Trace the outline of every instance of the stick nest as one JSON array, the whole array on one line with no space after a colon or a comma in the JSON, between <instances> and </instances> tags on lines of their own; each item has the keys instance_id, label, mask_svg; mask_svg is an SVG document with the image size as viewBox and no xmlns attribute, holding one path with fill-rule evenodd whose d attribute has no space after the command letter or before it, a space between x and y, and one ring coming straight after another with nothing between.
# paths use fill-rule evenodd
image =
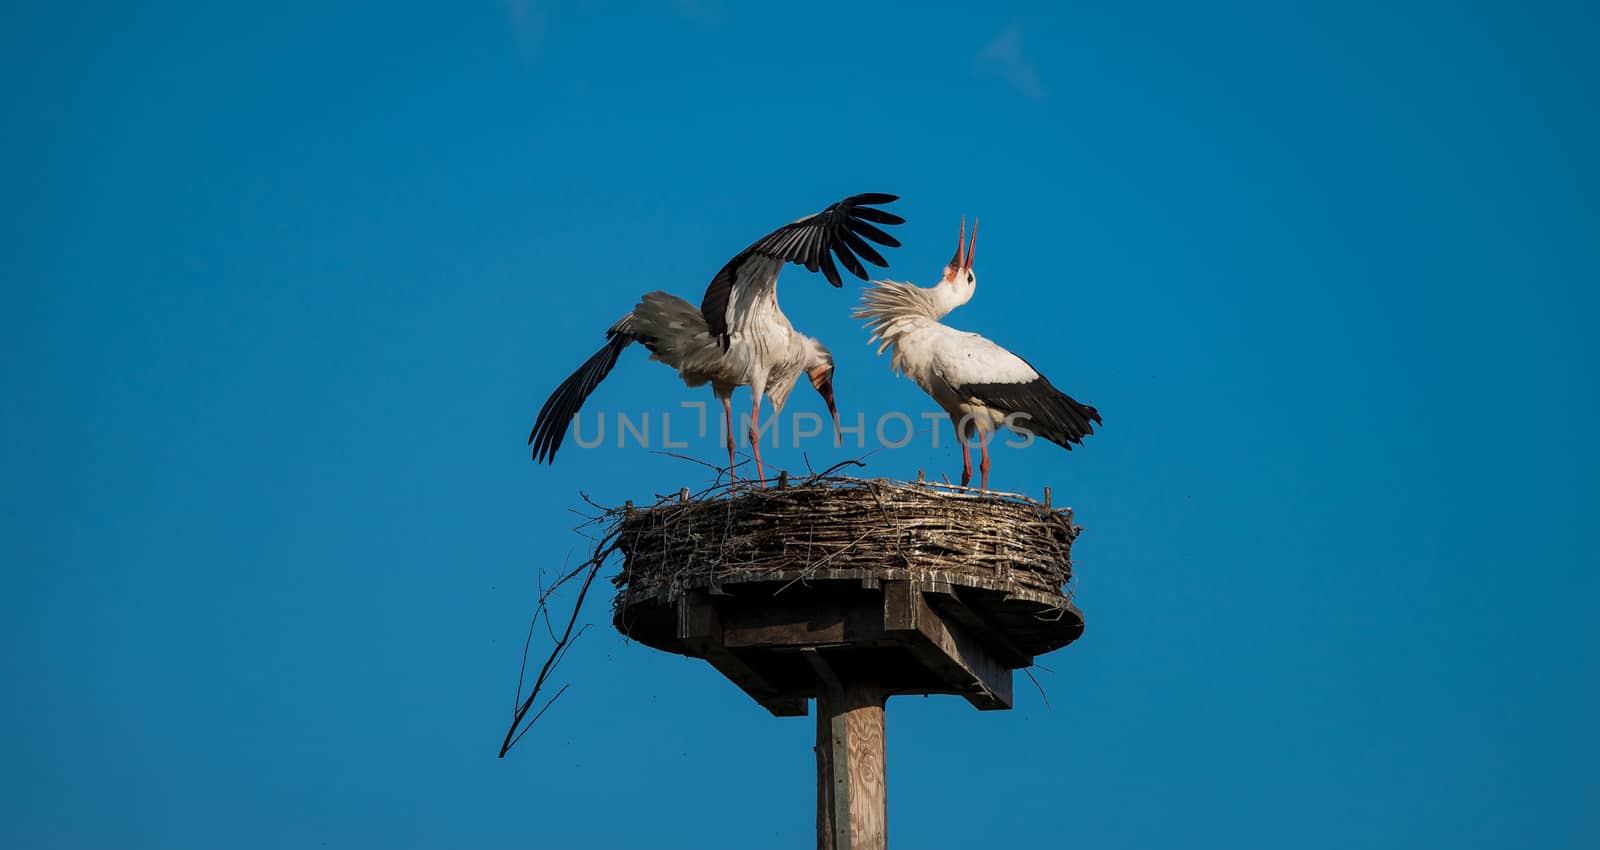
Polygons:
<instances>
[{"instance_id":1,"label":"stick nest","mask_svg":"<svg viewBox=\"0 0 1600 850\"><path fill-rule=\"evenodd\" d=\"M1068 599L1071 547L1081 529L1073 524L1071 509L1057 509L1020 495L980 492L943 485L833 476L819 476L764 489L742 485L664 497L651 507L617 509L608 517L625 564L613 581L630 601L672 598L686 589L740 583L839 578L910 578L1008 591L1022 591L1028 597Z\"/></svg>"}]
</instances>

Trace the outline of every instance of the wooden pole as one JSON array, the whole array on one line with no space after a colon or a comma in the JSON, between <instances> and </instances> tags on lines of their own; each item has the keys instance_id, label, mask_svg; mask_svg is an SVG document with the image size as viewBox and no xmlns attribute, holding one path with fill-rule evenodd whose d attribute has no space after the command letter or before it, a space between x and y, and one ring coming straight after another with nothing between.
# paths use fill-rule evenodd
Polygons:
<instances>
[{"instance_id":1,"label":"wooden pole","mask_svg":"<svg viewBox=\"0 0 1600 850\"><path fill-rule=\"evenodd\" d=\"M822 688L816 700L818 789L818 850L887 850L886 798L885 691L877 682L854 682L841 685L833 683Z\"/></svg>"}]
</instances>

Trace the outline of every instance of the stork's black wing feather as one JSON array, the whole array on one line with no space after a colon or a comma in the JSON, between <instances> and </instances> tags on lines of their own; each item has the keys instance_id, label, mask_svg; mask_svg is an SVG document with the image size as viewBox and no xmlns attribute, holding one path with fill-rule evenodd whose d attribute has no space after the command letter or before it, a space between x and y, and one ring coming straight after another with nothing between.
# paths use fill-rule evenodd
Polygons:
<instances>
[{"instance_id":1,"label":"stork's black wing feather","mask_svg":"<svg viewBox=\"0 0 1600 850\"><path fill-rule=\"evenodd\" d=\"M761 238L734 257L717 273L706 290L700 309L713 334L727 347L727 310L735 287L746 285L740 278L740 271L750 259L757 257L802 265L812 272L820 271L833 286L841 288L842 282L835 258L852 274L864 280L869 277L862 259L880 267L887 267L887 262L868 242L889 247L899 247L899 241L872 223L890 226L905 223L900 216L874 207L896 201L898 196L880 193L865 193L848 197L819 212L784 226Z\"/></svg>"},{"instance_id":2,"label":"stork's black wing feather","mask_svg":"<svg viewBox=\"0 0 1600 850\"><path fill-rule=\"evenodd\" d=\"M632 342L650 343L638 331L634 315L630 312L606 331L607 342L555 390L539 412L529 438L534 462L553 462L553 457L561 444L572 420L588 397L613 368L622 351Z\"/></svg>"},{"instance_id":3,"label":"stork's black wing feather","mask_svg":"<svg viewBox=\"0 0 1600 850\"><path fill-rule=\"evenodd\" d=\"M1053 386L1047 378L1041 377L1025 383L1004 383L970 384L955 388L966 397L977 399L988 407L1014 414L1027 414L1017 424L1022 427L1069 450L1086 436L1094 433L1093 423L1101 424L1101 417L1094 407L1080 403Z\"/></svg>"}]
</instances>

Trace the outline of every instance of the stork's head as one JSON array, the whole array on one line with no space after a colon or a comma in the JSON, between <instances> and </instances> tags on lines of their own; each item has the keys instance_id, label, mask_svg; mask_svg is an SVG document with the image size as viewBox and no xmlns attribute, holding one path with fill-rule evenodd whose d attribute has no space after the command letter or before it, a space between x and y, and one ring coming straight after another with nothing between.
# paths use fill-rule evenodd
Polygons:
<instances>
[{"instance_id":1,"label":"stork's head","mask_svg":"<svg viewBox=\"0 0 1600 850\"><path fill-rule=\"evenodd\" d=\"M970 299L975 291L975 273L973 269L977 223L976 217L970 241L967 240L963 216L956 252L944 270L940 286L953 291L956 297L955 305L964 304Z\"/></svg>"},{"instance_id":2,"label":"stork's head","mask_svg":"<svg viewBox=\"0 0 1600 850\"><path fill-rule=\"evenodd\" d=\"M836 432L842 437L839 415L835 405L833 382L835 367L831 352L814 338L807 337L807 357L805 371L813 386L826 403L836 427Z\"/></svg>"}]
</instances>

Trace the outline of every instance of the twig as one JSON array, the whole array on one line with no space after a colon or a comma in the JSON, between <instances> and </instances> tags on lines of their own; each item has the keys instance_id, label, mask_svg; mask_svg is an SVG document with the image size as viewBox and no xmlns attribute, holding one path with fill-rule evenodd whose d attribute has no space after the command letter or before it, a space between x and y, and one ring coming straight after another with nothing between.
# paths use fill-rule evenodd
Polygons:
<instances>
[{"instance_id":1,"label":"twig","mask_svg":"<svg viewBox=\"0 0 1600 850\"><path fill-rule=\"evenodd\" d=\"M728 471L729 467L722 467L695 457L679 453L660 450L651 450L651 453L664 456L687 461L703 466L718 472L720 474Z\"/></svg>"},{"instance_id":2,"label":"twig","mask_svg":"<svg viewBox=\"0 0 1600 850\"><path fill-rule=\"evenodd\" d=\"M506 750L513 746L531 729L533 725L554 703L559 697L565 693L571 683L562 686L528 722L510 743L502 751L501 758Z\"/></svg>"},{"instance_id":3,"label":"twig","mask_svg":"<svg viewBox=\"0 0 1600 850\"><path fill-rule=\"evenodd\" d=\"M586 563L564 575L540 597L538 609L546 609L549 597L561 586L581 573L587 572L580 589L564 631L543 664L527 698L515 712L499 753L501 759L521 736L519 729L545 683L550 673L564 655L574 637L573 632L585 599L594 579L607 556L614 550L620 531L613 531L598 544L593 557Z\"/></svg>"},{"instance_id":4,"label":"twig","mask_svg":"<svg viewBox=\"0 0 1600 850\"><path fill-rule=\"evenodd\" d=\"M832 466L823 472L813 476L813 479L827 478L833 475L834 472L847 466L852 466L865 468L866 464L862 460L852 459L847 459Z\"/></svg>"},{"instance_id":5,"label":"twig","mask_svg":"<svg viewBox=\"0 0 1600 850\"><path fill-rule=\"evenodd\" d=\"M1023 668L1023 671L1038 690L1044 702L1046 709L1050 710L1050 703L1047 695L1039 682L1028 668Z\"/></svg>"}]
</instances>

